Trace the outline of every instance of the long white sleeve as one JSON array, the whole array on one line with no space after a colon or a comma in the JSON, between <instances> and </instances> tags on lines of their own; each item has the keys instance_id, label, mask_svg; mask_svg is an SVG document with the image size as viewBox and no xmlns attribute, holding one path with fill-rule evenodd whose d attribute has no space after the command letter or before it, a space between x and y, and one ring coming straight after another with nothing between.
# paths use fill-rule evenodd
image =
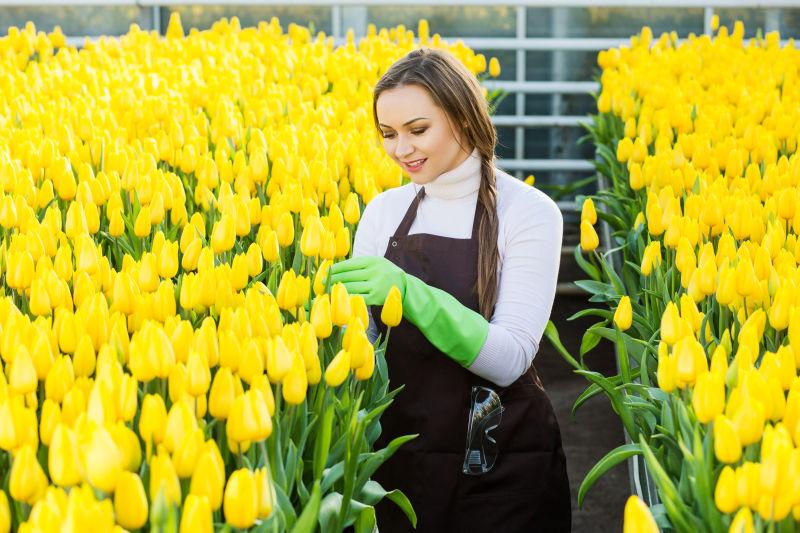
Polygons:
<instances>
[{"instance_id":1,"label":"long white sleeve","mask_svg":"<svg viewBox=\"0 0 800 533\"><path fill-rule=\"evenodd\" d=\"M470 371L501 386L509 385L528 369L536 353L553 305L560 261L563 227L563 219L557 204L540 192L541 197L525 203L527 209L515 209L503 220L506 230L499 233L507 239L501 265L498 297L486 340L477 357L470 367Z\"/></svg>"},{"instance_id":2,"label":"long white sleeve","mask_svg":"<svg viewBox=\"0 0 800 533\"><path fill-rule=\"evenodd\" d=\"M508 386L527 370L536 353L553 305L560 262L563 227L562 215L557 205L547 195L497 169L498 252L500 256L498 297L486 340L475 360L468 370L500 386ZM353 256L383 256L389 240L420 187L413 184L403 186L385 191L374 198L364 211L354 239ZM428 193L420 204L409 234L425 233L455 238L469 238L477 196L475 192L462 195L459 191L448 197ZM371 318L368 333L373 341L377 336L377 329ZM452 190L465 182L447 183Z\"/></svg>"}]
</instances>

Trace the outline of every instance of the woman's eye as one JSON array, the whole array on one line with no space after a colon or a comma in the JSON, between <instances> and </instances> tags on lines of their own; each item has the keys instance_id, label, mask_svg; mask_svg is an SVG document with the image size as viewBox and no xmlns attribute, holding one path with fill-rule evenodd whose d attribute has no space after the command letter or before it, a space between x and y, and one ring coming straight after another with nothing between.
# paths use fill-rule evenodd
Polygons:
<instances>
[{"instance_id":1,"label":"woman's eye","mask_svg":"<svg viewBox=\"0 0 800 533\"><path fill-rule=\"evenodd\" d=\"M415 135L420 135L426 131L425 127L421 129L413 130L410 132Z\"/></svg>"},{"instance_id":2,"label":"woman's eye","mask_svg":"<svg viewBox=\"0 0 800 533\"><path fill-rule=\"evenodd\" d=\"M390 133L383 133L382 136L383 138L388 139L386 138L390 138L394 135Z\"/></svg>"}]
</instances>

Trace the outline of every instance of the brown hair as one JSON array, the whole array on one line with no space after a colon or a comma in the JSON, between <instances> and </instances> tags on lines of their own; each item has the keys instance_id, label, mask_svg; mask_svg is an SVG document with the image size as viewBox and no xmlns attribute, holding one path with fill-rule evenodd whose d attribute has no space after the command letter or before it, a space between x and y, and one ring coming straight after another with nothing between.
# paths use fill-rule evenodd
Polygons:
<instances>
[{"instance_id":1,"label":"brown hair","mask_svg":"<svg viewBox=\"0 0 800 533\"><path fill-rule=\"evenodd\" d=\"M497 269L499 258L497 243L498 229L496 179L493 167L497 134L489 115L488 105L477 79L464 65L448 52L430 48L420 48L412 51L392 65L377 82L373 95L373 115L375 126L379 129L376 106L379 95L387 90L406 85L416 85L427 90L436 105L442 108L451 121L471 147L476 148L481 158L481 181L477 199L485 208L479 221L478 234L479 249L477 289L480 312L487 320L491 319L497 297ZM472 151L462 146L466 152Z\"/></svg>"}]
</instances>

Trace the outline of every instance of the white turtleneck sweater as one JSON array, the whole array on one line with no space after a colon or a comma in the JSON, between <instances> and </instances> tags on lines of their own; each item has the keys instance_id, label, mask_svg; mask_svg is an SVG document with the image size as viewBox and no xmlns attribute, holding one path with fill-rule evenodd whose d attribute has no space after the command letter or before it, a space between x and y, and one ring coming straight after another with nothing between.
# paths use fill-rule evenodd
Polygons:
<instances>
[{"instance_id":1,"label":"white turtleneck sweater","mask_svg":"<svg viewBox=\"0 0 800 533\"><path fill-rule=\"evenodd\" d=\"M499 292L487 337L477 357L468 370L500 386L508 386L527 370L536 353L553 305L560 261L563 225L562 215L555 202L545 194L495 167L497 183L497 195L499 267ZM425 185L425 194L408 234L425 233L460 239L470 238L480 182L480 157L476 149L464 162ZM388 242L421 186L411 183L385 191L374 197L364 210L354 238L353 256L384 256ZM369 334L373 342L377 337L377 330L370 317Z\"/></svg>"}]
</instances>

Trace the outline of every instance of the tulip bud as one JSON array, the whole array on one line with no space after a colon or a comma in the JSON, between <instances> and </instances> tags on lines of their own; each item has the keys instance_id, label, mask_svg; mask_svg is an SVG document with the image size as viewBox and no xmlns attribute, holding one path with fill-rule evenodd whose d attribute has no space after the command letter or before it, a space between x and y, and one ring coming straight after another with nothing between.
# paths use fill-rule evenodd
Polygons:
<instances>
[{"instance_id":1,"label":"tulip bud","mask_svg":"<svg viewBox=\"0 0 800 533\"><path fill-rule=\"evenodd\" d=\"M150 469L150 478L149 489L150 501L156 502L159 492L163 490L165 499L168 504L179 504L181 500L181 489L179 479L176 473L172 462L169 457L162 448L151 460Z\"/></svg>"},{"instance_id":2,"label":"tulip bud","mask_svg":"<svg viewBox=\"0 0 800 533\"><path fill-rule=\"evenodd\" d=\"M212 383L209 398L209 413L215 418L222 420L227 418L234 399L235 390L234 389L234 381L232 373L230 369L222 366L217 372Z\"/></svg>"},{"instance_id":3,"label":"tulip bud","mask_svg":"<svg viewBox=\"0 0 800 533\"><path fill-rule=\"evenodd\" d=\"M204 496L200 496L195 494L189 494L184 502L180 526L179 533L212 533L213 529L213 524L211 508L209 504L209 500Z\"/></svg>"},{"instance_id":4,"label":"tulip bud","mask_svg":"<svg viewBox=\"0 0 800 533\"><path fill-rule=\"evenodd\" d=\"M340 327L345 325L349 322L351 314L351 308L348 293L343 283L337 283L333 285L331 296L331 315L332 323Z\"/></svg>"},{"instance_id":5,"label":"tulip bud","mask_svg":"<svg viewBox=\"0 0 800 533\"><path fill-rule=\"evenodd\" d=\"M698 378L692 394L692 404L698 419L702 423L708 423L723 411L725 402L725 389L724 376L715 372L710 372L700 375Z\"/></svg>"},{"instance_id":6,"label":"tulip bud","mask_svg":"<svg viewBox=\"0 0 800 533\"><path fill-rule=\"evenodd\" d=\"M582 220L580 227L580 247L583 252L590 252L596 249L599 244L599 238L593 226L586 220Z\"/></svg>"},{"instance_id":7,"label":"tulip bud","mask_svg":"<svg viewBox=\"0 0 800 533\"><path fill-rule=\"evenodd\" d=\"M128 472L121 472L114 496L114 506L115 518L118 524L126 529L133 530L141 528L147 523L148 515L148 502L142 481L136 473Z\"/></svg>"},{"instance_id":8,"label":"tulip bud","mask_svg":"<svg viewBox=\"0 0 800 533\"><path fill-rule=\"evenodd\" d=\"M266 468L263 467L256 470L254 474L256 484L258 504L258 517L263 519L269 517L272 513L275 500L275 493L273 485Z\"/></svg>"},{"instance_id":9,"label":"tulip bud","mask_svg":"<svg viewBox=\"0 0 800 533\"><path fill-rule=\"evenodd\" d=\"M329 294L322 294L317 297L314 302L311 310L310 321L314 328L316 337L320 339L325 339L331 335L333 326L331 314L331 304ZM798 333L798 338L800 338L800 333Z\"/></svg>"},{"instance_id":10,"label":"tulip bud","mask_svg":"<svg viewBox=\"0 0 800 533\"><path fill-rule=\"evenodd\" d=\"M55 429L51 440L48 452L48 468L51 479L53 483L63 487L68 487L80 483L82 478L78 468L78 453L76 440L73 431L63 424L59 424Z\"/></svg>"},{"instance_id":11,"label":"tulip bud","mask_svg":"<svg viewBox=\"0 0 800 533\"><path fill-rule=\"evenodd\" d=\"M381 320L387 327L394 327L400 324L402 320L403 314L402 296L399 289L393 285L388 293L381 312Z\"/></svg>"},{"instance_id":12,"label":"tulip bud","mask_svg":"<svg viewBox=\"0 0 800 533\"><path fill-rule=\"evenodd\" d=\"M591 225L596 224L597 220L597 215L593 201L591 198L586 198L582 205L581 217L581 221L587 220Z\"/></svg>"},{"instance_id":13,"label":"tulip bud","mask_svg":"<svg viewBox=\"0 0 800 533\"><path fill-rule=\"evenodd\" d=\"M659 529L647 505L636 495L631 495L627 500L624 511L624 520L623 533L658 533Z\"/></svg>"},{"instance_id":14,"label":"tulip bud","mask_svg":"<svg viewBox=\"0 0 800 533\"><path fill-rule=\"evenodd\" d=\"M735 463L741 458L742 450L742 445L734 425L725 415L720 414L714 420L713 426L714 448L716 457L720 462L727 463Z\"/></svg>"},{"instance_id":15,"label":"tulip bud","mask_svg":"<svg viewBox=\"0 0 800 533\"><path fill-rule=\"evenodd\" d=\"M248 528L253 525L257 517L259 508L258 495L255 477L248 469L243 468L233 472L225 488L224 501L224 511L226 523L238 528Z\"/></svg>"},{"instance_id":16,"label":"tulip bud","mask_svg":"<svg viewBox=\"0 0 800 533\"><path fill-rule=\"evenodd\" d=\"M632 309L629 296L626 295L621 298L614 315L613 319L618 328L623 331L629 329L632 323Z\"/></svg>"},{"instance_id":17,"label":"tulip bud","mask_svg":"<svg viewBox=\"0 0 800 533\"><path fill-rule=\"evenodd\" d=\"M8 498L6 494L3 490L0 490L0 533L8 533L11 528L11 515Z\"/></svg>"},{"instance_id":18,"label":"tulip bud","mask_svg":"<svg viewBox=\"0 0 800 533\"><path fill-rule=\"evenodd\" d=\"M202 453L192 474L189 493L196 495L206 497L212 510L217 510L221 506L224 486L225 482L225 472L220 460L220 464L218 464L211 446L207 445L205 449ZM212 444L215 448L217 444ZM219 454L218 449L215 453Z\"/></svg>"},{"instance_id":19,"label":"tulip bud","mask_svg":"<svg viewBox=\"0 0 800 533\"><path fill-rule=\"evenodd\" d=\"M729 466L725 465L717 481L715 489L715 502L717 507L722 513L729 514L734 512L739 506L736 477L734 470Z\"/></svg>"},{"instance_id":20,"label":"tulip bud","mask_svg":"<svg viewBox=\"0 0 800 533\"><path fill-rule=\"evenodd\" d=\"M350 353L345 350L340 350L331 362L326 369L324 377L327 385L331 387L335 387L340 385L344 382L348 375L351 367L350 360Z\"/></svg>"},{"instance_id":21,"label":"tulip bud","mask_svg":"<svg viewBox=\"0 0 800 533\"><path fill-rule=\"evenodd\" d=\"M12 465L9 482L9 491L12 498L18 501L33 505L44 495L48 485L47 477L36 459L34 446L24 445L17 452Z\"/></svg>"}]
</instances>

